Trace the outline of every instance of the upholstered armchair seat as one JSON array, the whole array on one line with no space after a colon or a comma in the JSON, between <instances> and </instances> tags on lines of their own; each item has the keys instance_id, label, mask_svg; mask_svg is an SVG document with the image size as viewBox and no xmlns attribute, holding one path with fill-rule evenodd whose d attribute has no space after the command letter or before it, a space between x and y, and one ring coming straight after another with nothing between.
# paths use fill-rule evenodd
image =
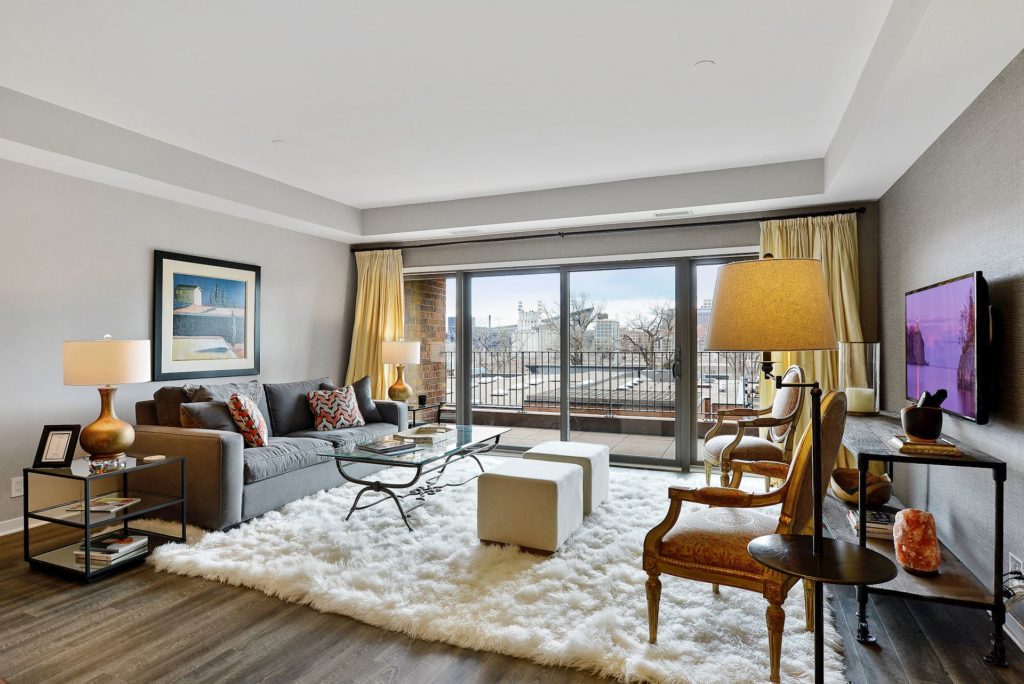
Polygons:
<instances>
[{"instance_id":1,"label":"upholstered armchair seat","mask_svg":"<svg viewBox=\"0 0 1024 684\"><path fill-rule=\"evenodd\" d=\"M754 560L747 551L747 545L756 537L775 533L778 523L778 516L773 517L754 510L722 507L704 509L683 515L662 540L660 556L664 561L697 569L715 568L717 572L758 579L763 577L765 568Z\"/></svg>"},{"instance_id":2,"label":"upholstered armchair seat","mask_svg":"<svg viewBox=\"0 0 1024 684\"><path fill-rule=\"evenodd\" d=\"M753 436L743 436L731 452L731 458L738 460L758 460L783 461L785 454L785 448L767 439ZM733 435L721 435L708 440L704 446L705 453L715 457L720 462L722 452L735 440Z\"/></svg>"}]
</instances>

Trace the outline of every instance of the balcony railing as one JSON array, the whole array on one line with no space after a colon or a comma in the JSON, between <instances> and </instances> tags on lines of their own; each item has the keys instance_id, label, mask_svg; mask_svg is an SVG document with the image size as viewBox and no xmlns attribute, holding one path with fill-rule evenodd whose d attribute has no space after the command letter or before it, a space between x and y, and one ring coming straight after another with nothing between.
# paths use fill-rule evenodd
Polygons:
<instances>
[{"instance_id":1,"label":"balcony railing","mask_svg":"<svg viewBox=\"0 0 1024 684\"><path fill-rule=\"evenodd\" d=\"M671 352L588 352L571 353L569 360L569 401L571 414L673 418L675 414L675 381L671 368L675 355ZM527 412L558 412L560 403L560 354L556 352L516 352L481 351L472 353L472 396L474 408L508 410ZM696 356L697 370L696 404L699 422L714 420L718 408L758 406L759 384L760 354L752 352L721 353L700 351ZM446 351L447 404L454 405L456 380L455 353Z\"/></svg>"}]
</instances>

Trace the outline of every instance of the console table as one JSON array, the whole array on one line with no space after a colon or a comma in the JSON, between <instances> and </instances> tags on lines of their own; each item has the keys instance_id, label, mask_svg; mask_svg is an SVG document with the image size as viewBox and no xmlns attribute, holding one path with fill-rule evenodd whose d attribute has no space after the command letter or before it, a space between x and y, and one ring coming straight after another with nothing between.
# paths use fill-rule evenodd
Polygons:
<instances>
[{"instance_id":1,"label":"console table","mask_svg":"<svg viewBox=\"0 0 1024 684\"><path fill-rule=\"evenodd\" d=\"M864 492L870 461L884 462L891 477L893 463L987 469L991 471L994 484L994 533L993 548L994 569L992 583L987 589L948 548L940 543L942 562L938 576L921 576L912 574L901 568L896 578L889 582L875 586L858 586L858 623L857 640L862 643L874 643L866 620L868 593L888 594L991 611L993 630L991 639L992 649L984 660L992 665L1006 666L1004 637L1005 607L1002 594L1003 540L1003 495L1007 472L1005 463L982 452L959 445L963 456L923 456L903 454L889 444L889 438L903 432L899 420L889 416L872 417L848 417L842 444L857 457L860 491ZM829 529L837 539L852 541L855 536L847 520L848 506L829 494L826 498L824 513ZM895 562L895 550L892 540L867 538L866 508L859 506L859 544L880 552ZM898 500L891 499L889 506L902 507Z\"/></svg>"}]
</instances>

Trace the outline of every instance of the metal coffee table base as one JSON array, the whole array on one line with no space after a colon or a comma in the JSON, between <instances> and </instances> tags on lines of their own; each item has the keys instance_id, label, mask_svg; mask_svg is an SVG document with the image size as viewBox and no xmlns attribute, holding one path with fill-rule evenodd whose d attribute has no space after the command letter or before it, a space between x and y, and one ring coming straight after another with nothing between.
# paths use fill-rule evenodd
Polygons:
<instances>
[{"instance_id":1,"label":"metal coffee table base","mask_svg":"<svg viewBox=\"0 0 1024 684\"><path fill-rule=\"evenodd\" d=\"M407 467L416 471L408 482L400 483L389 483L359 479L348 474L345 469L346 465L341 460L336 461L338 470L344 479L354 484L363 485L362 489L358 492L345 520L347 521L355 511L372 507L388 500L393 500L398 509L407 528L414 531L406 514L426 503L426 497L434 495L448 487L462 486L476 479L477 475L458 483L438 484L446 468L453 463L468 458L475 461L481 472L485 470L477 457L493 450L497 447L496 443L473 446L430 464L427 469L422 465L404 465L400 463L393 463L397 467ZM370 491L387 495L370 503L359 506L362 495ZM402 500L409 497L416 497L417 503L403 508ZM416 486L423 476L434 472L438 473L420 486ZM394 491L412 488L408 493L400 495Z\"/></svg>"}]
</instances>

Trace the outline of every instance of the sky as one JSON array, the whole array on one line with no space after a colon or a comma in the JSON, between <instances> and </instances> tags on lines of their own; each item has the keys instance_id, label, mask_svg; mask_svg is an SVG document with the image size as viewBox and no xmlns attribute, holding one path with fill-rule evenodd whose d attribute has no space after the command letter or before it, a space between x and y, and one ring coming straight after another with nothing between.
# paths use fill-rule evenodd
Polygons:
<instances>
[{"instance_id":1,"label":"sky","mask_svg":"<svg viewBox=\"0 0 1024 684\"><path fill-rule=\"evenodd\" d=\"M674 267L650 267L576 272L570 273L570 287L574 293L586 292L590 300L604 305L604 311L624 324L632 315L646 313L653 305L674 304ZM487 325L488 315L493 326L514 324L518 318L517 312L520 301L527 310L537 309L537 301L542 301L549 310L556 311L559 297L559 275L555 273L540 274L491 276L472 278L473 315L478 326ZM697 270L697 300L711 299L718 265L698 265ZM449 317L455 315L455 288L450 286L447 290L447 309Z\"/></svg>"}]
</instances>

